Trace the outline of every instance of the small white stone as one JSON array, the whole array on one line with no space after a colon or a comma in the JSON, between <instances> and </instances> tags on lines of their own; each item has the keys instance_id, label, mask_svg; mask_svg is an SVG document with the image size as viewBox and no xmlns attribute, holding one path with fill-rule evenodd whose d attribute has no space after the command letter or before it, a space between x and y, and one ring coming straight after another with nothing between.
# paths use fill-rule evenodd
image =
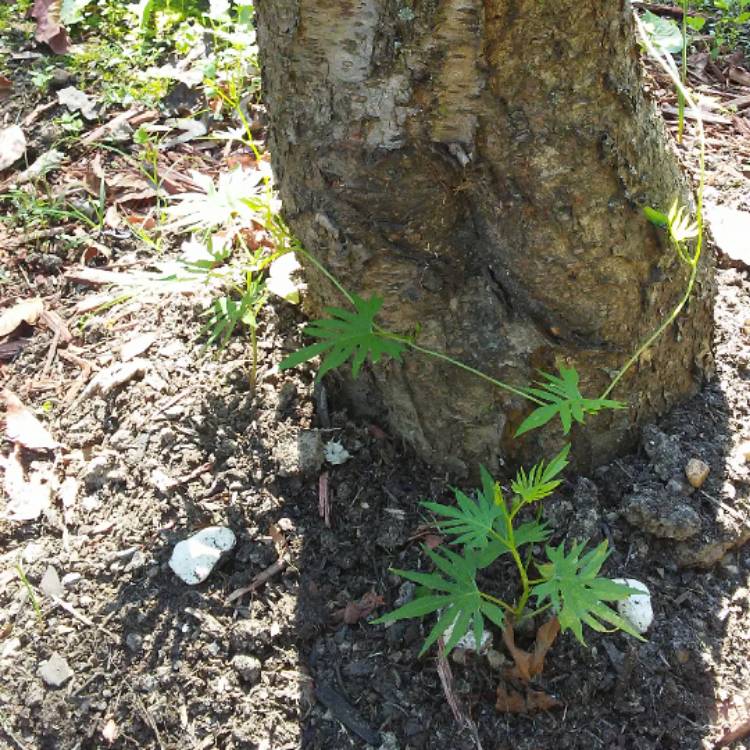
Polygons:
<instances>
[{"instance_id":1,"label":"small white stone","mask_svg":"<svg viewBox=\"0 0 750 750\"><path fill-rule=\"evenodd\" d=\"M456 644L455 648L473 652L482 653L492 645L493 638L491 633L485 626L482 633L481 643L478 649L473 630L473 623L470 623L469 629L465 635L461 637ZM447 627L443 634L443 639L447 644L452 634L455 623L455 619L453 624Z\"/></svg>"},{"instance_id":2,"label":"small white stone","mask_svg":"<svg viewBox=\"0 0 750 750\"><path fill-rule=\"evenodd\" d=\"M59 687L74 675L66 660L57 653L53 653L49 660L41 662L38 670L38 674L47 685L53 687Z\"/></svg>"},{"instance_id":3,"label":"small white stone","mask_svg":"<svg viewBox=\"0 0 750 750\"><path fill-rule=\"evenodd\" d=\"M213 526L205 528L188 538L178 543L175 547L169 562L170 567L181 580L190 585L199 584L209 576L221 557L235 546L236 540L235 535L230 528Z\"/></svg>"},{"instance_id":4,"label":"small white stone","mask_svg":"<svg viewBox=\"0 0 750 750\"><path fill-rule=\"evenodd\" d=\"M634 594L622 600L616 602L618 612L637 632L643 634L648 630L653 621L653 612L650 593L648 587L640 581L635 579L615 578L614 582L644 592L640 594Z\"/></svg>"},{"instance_id":5,"label":"small white stone","mask_svg":"<svg viewBox=\"0 0 750 750\"><path fill-rule=\"evenodd\" d=\"M326 461L333 465L341 465L350 459L351 455L340 442L332 440L326 443L324 453Z\"/></svg>"}]
</instances>

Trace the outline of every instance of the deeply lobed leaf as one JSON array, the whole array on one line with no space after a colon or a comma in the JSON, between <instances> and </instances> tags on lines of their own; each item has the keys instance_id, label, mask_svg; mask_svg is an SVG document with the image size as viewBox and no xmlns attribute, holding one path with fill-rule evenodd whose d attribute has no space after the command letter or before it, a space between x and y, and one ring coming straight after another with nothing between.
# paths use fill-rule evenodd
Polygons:
<instances>
[{"instance_id":1,"label":"deeply lobed leaf","mask_svg":"<svg viewBox=\"0 0 750 750\"><path fill-rule=\"evenodd\" d=\"M537 401L546 402L534 410L521 424L515 433L517 437L533 429L540 428L558 415L562 424L564 434L569 434L573 421L583 424L586 414L594 414L606 408L615 409L624 408L624 404L613 400L600 398L592 399L583 397L579 389L579 377L574 368L559 367L560 377L541 371L540 372L545 381L522 390Z\"/></svg>"},{"instance_id":2,"label":"deeply lobed leaf","mask_svg":"<svg viewBox=\"0 0 750 750\"><path fill-rule=\"evenodd\" d=\"M383 299L375 296L365 300L353 294L354 312L336 307L325 308L330 318L312 321L304 330L305 334L321 340L291 354L280 363L279 368L283 370L296 366L319 355L324 355L317 375L320 379L329 371L338 367L351 359L353 377L357 376L368 356L372 363L377 363L384 355L399 360L405 348L405 343L384 335L376 330L374 319L383 304Z\"/></svg>"},{"instance_id":3,"label":"deeply lobed leaf","mask_svg":"<svg viewBox=\"0 0 750 750\"><path fill-rule=\"evenodd\" d=\"M543 460L536 464L527 474L523 468L519 469L515 479L511 482L511 488L522 504L534 502L548 496L561 484L562 480L554 478L568 465L567 457L571 448L568 443L547 465Z\"/></svg>"},{"instance_id":4,"label":"deeply lobed leaf","mask_svg":"<svg viewBox=\"0 0 750 750\"><path fill-rule=\"evenodd\" d=\"M563 543L556 547L545 547L549 563L537 566L545 581L533 587L532 593L537 599L537 607L548 600L558 617L562 631L571 630L577 639L585 645L582 628L584 624L602 633L608 629L602 622L642 640L642 636L626 621L604 603L624 599L640 591L597 576L608 555L606 540L581 557L586 542L574 544L566 556Z\"/></svg>"}]
</instances>

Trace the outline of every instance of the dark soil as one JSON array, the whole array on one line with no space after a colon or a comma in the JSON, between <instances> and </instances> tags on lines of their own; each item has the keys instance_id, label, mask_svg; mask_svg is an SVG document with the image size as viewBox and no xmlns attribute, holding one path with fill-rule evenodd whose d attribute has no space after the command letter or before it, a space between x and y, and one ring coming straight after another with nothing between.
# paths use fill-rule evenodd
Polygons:
<instances>
[{"instance_id":1,"label":"dark soil","mask_svg":"<svg viewBox=\"0 0 750 750\"><path fill-rule=\"evenodd\" d=\"M68 477L79 484L78 496L66 507L58 500L38 521L21 524L0 519L0 747L72 750L88 748L245 748L259 750L358 748L460 750L478 747L476 734L456 721L446 701L433 653L416 658L431 622L369 623L409 590L389 569L426 567L418 539L431 520L417 503L422 498L450 498L449 478L433 473L378 424L353 422L331 386L315 386L313 368L279 373L276 364L301 342L299 311L280 301L264 308L260 333L261 362L256 393L249 391L247 342L237 337L220 353L200 349L201 295L141 295L95 314L82 326L75 306L98 292L64 277L77 260L53 237L0 249L8 280L0 289L0 312L20 299L38 295L67 322L74 337L66 349L97 369L119 361L120 344L148 332L158 337L143 355L147 371L106 395L80 397L81 365L57 355L52 332L41 326L25 331L25 345L0 368L0 381L40 415L63 448L52 457L24 455L50 466L60 484ZM568 633L556 642L537 687L558 698L562 707L529 717L497 713L494 696L509 661L497 631L489 656L457 651L451 657L455 693L475 722L482 748L497 750L596 749L655 750L711 748L728 731L750 718L750 548L741 544L749 537L750 467L739 448L750 436L750 278L745 267L720 270L716 308L716 376L697 397L645 431L640 449L585 477L570 476L546 507L556 543L575 538L611 542L606 575L640 579L651 589L656 617L644 643L622 634L587 633L585 649ZM174 544L204 526L229 525L239 538L235 550L204 584L189 588L167 565ZM337 467L297 458L300 432L342 443L353 458ZM110 234L108 268L148 269L155 259ZM227 603L227 598L277 561L280 530L290 563L256 592ZM75 674L60 689L47 686L37 670L54 652L64 657ZM386 604L355 624L342 623L341 610L370 592L383 596ZM63 579L65 608L38 590L49 566ZM685 466L696 457L712 467L705 485L696 491L685 481ZM322 475L330 491L330 528L319 511ZM34 592L34 600L16 572L19 562ZM521 645L530 645L533 629L517 634ZM748 194L746 179L731 195ZM165 474L178 482L168 489L161 480Z\"/></svg>"}]
</instances>

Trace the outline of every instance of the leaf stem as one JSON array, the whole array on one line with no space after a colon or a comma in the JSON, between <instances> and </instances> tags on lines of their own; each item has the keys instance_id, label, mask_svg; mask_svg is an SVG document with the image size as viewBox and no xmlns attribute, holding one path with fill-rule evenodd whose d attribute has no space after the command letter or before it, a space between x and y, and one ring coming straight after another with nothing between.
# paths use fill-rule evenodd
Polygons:
<instances>
[{"instance_id":1,"label":"leaf stem","mask_svg":"<svg viewBox=\"0 0 750 750\"><path fill-rule=\"evenodd\" d=\"M350 304L354 305L354 301L353 297L333 275L325 267L321 262L299 244L294 248L295 252L299 252L304 258L314 265L316 269L324 275L337 289L346 299Z\"/></svg>"},{"instance_id":2,"label":"leaf stem","mask_svg":"<svg viewBox=\"0 0 750 750\"><path fill-rule=\"evenodd\" d=\"M499 388L514 394L539 405L545 405L542 401L509 384L492 377L443 353L421 346L406 338L399 338L411 348L424 354L447 362L486 381Z\"/></svg>"},{"instance_id":3,"label":"leaf stem","mask_svg":"<svg viewBox=\"0 0 750 750\"><path fill-rule=\"evenodd\" d=\"M505 601L501 599L480 591L480 597L497 605L503 608L510 613L515 613L515 609Z\"/></svg>"},{"instance_id":4,"label":"leaf stem","mask_svg":"<svg viewBox=\"0 0 750 750\"><path fill-rule=\"evenodd\" d=\"M698 234L695 249L692 256L686 258L681 247L676 243L678 254L683 261L687 262L691 269L685 293L670 315L627 361L613 379L600 398L607 398L628 370L637 362L640 357L662 334L677 318L686 304L692 292L696 280L703 242L703 200L705 177L705 150L706 146L703 120L695 101L690 92L680 79L680 74L673 60L658 52L651 41L640 20L636 14L635 22L642 40L647 50L658 62L671 79L680 95L695 114L698 128L699 146L699 182L697 194L696 219Z\"/></svg>"}]
</instances>

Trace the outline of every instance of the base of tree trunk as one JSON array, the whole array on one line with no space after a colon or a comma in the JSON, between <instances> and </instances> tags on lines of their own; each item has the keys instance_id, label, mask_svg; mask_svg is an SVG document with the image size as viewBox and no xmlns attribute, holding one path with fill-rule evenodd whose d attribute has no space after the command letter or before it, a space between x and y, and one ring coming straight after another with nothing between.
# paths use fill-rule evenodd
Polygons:
<instances>
[{"instance_id":1,"label":"base of tree trunk","mask_svg":"<svg viewBox=\"0 0 750 750\"><path fill-rule=\"evenodd\" d=\"M417 341L518 387L530 384L539 369L555 371L559 365L577 368L585 396L598 396L621 365L677 304L688 277L662 233L643 218L643 205L665 210L676 197L687 203L689 194L656 109L645 97L629 2L584 0L417 0L405 4L364 0L259 0L257 6L265 91L271 119L270 142L277 180L289 224L303 242L351 292L385 297L381 324L394 331L417 332ZM490 469L551 454L564 438L555 426L514 440L515 430L533 406L445 364L410 354L404 362L374 368L367 402L381 404L391 429L431 463L464 473L483 463ZM573 433L574 457L581 468L602 462L630 446L639 426L695 392L711 368L712 270L706 262L687 310L621 382L615 394L629 409L593 417ZM310 268L312 308L343 302L331 284Z\"/></svg>"}]
</instances>

